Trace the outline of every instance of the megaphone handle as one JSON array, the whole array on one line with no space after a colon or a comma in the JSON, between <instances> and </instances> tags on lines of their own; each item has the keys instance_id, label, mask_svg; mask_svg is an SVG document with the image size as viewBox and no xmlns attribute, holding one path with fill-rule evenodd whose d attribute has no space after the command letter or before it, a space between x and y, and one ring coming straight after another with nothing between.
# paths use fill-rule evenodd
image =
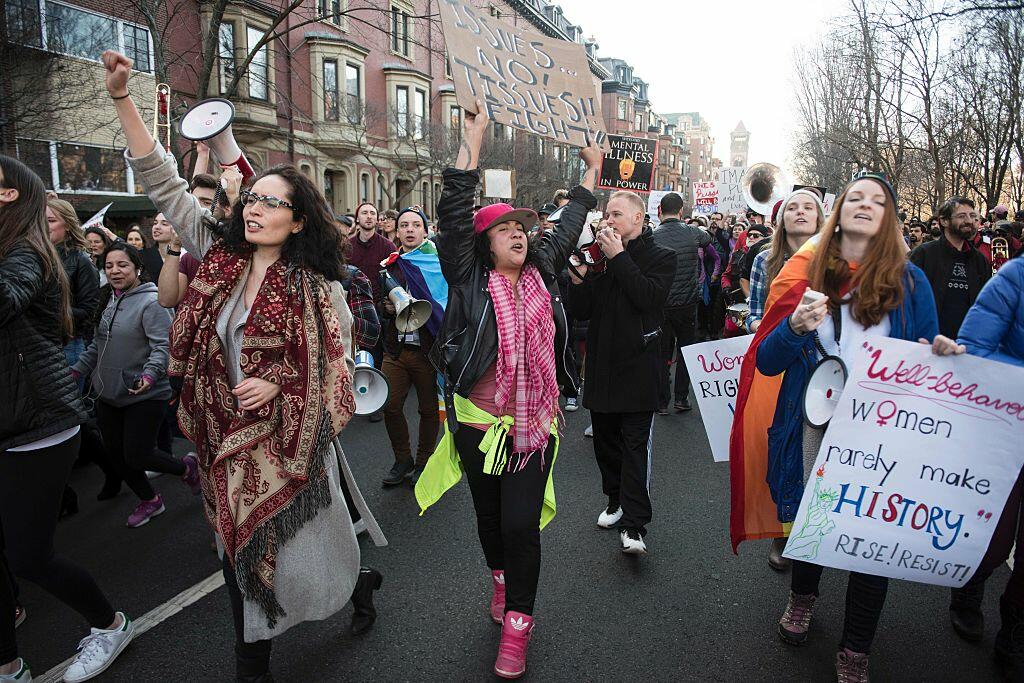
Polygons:
<instances>
[{"instance_id":1,"label":"megaphone handle","mask_svg":"<svg viewBox=\"0 0 1024 683\"><path fill-rule=\"evenodd\" d=\"M450 383L446 380L444 386L443 396L445 401L446 419L448 429L451 434L455 434L459 428L459 424L457 420L454 404L454 392L451 388Z\"/></svg>"},{"instance_id":2,"label":"megaphone handle","mask_svg":"<svg viewBox=\"0 0 1024 683\"><path fill-rule=\"evenodd\" d=\"M230 163L221 164L222 168L226 168L230 166L237 166L239 172L242 176L242 181L244 185L257 176L256 175L254 170L243 153L242 153L237 160Z\"/></svg>"}]
</instances>

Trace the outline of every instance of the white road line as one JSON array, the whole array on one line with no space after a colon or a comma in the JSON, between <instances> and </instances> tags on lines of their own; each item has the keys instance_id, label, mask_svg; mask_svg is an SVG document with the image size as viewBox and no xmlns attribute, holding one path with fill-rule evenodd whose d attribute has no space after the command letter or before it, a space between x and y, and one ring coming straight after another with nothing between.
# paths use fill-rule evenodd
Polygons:
<instances>
[{"instance_id":1,"label":"white road line","mask_svg":"<svg viewBox=\"0 0 1024 683\"><path fill-rule=\"evenodd\" d=\"M223 573L219 571L184 591L135 620L134 625L136 638L203 598L224 585ZM39 683L57 683L62 680L64 674L73 660L73 656L44 674L33 678Z\"/></svg>"}]
</instances>

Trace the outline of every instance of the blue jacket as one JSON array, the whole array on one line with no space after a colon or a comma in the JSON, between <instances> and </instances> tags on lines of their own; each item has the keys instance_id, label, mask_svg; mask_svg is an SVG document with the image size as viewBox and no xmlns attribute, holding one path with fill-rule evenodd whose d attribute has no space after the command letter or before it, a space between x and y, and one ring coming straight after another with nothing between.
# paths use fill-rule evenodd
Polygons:
<instances>
[{"instance_id":1,"label":"blue jacket","mask_svg":"<svg viewBox=\"0 0 1024 683\"><path fill-rule=\"evenodd\" d=\"M757 370L765 376L774 376L785 371L772 424L768 431L768 466L766 479L781 522L793 522L798 510L804 487L802 435L803 427L802 396L809 375L818 359L812 334L800 335L793 331L787 317L761 342L756 355ZM937 312L931 288L923 272L915 265L908 263L904 275L905 295L901 306L890 312L889 319L891 326L890 337L916 342L920 338L933 339L938 332Z\"/></svg>"},{"instance_id":2,"label":"blue jacket","mask_svg":"<svg viewBox=\"0 0 1024 683\"><path fill-rule=\"evenodd\" d=\"M958 341L967 347L967 353L1019 366L1024 366L1024 266L1024 259L1016 258L1003 265L993 278L984 286L961 326Z\"/></svg>"}]
</instances>

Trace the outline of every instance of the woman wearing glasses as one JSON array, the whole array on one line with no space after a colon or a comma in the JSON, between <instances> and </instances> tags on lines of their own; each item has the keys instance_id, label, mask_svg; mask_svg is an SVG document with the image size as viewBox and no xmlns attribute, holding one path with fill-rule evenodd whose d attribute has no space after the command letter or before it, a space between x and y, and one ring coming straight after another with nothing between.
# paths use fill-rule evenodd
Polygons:
<instances>
[{"instance_id":1,"label":"woman wearing glasses","mask_svg":"<svg viewBox=\"0 0 1024 683\"><path fill-rule=\"evenodd\" d=\"M360 551L340 486L342 474L373 539L384 541L359 492L335 439L356 409L351 386L352 360L349 350L352 319L340 285L340 240L325 201L313 183L292 166L276 166L259 176L216 238L206 221L186 220L180 223L182 242L203 261L176 313L171 335L171 372L183 379L178 419L183 432L197 447L205 512L224 550L223 571L234 619L237 680L271 682L269 667L272 638L300 622L331 617L351 599L357 605L352 630L364 630L373 621L372 591L382 583L379 572L359 569ZM126 89L132 61L109 50L103 54L107 89L114 103L128 142L128 161L159 210L188 217L204 211L177 174L175 164L148 132Z\"/></svg>"}]
</instances>

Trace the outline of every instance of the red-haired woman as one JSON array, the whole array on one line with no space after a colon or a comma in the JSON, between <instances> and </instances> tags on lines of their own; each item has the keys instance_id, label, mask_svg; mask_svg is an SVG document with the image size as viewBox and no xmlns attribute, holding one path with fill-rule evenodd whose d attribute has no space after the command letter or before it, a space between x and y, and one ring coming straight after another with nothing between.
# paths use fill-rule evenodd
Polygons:
<instances>
[{"instance_id":1,"label":"red-haired woman","mask_svg":"<svg viewBox=\"0 0 1024 683\"><path fill-rule=\"evenodd\" d=\"M934 338L936 353L956 353L956 344L938 335L936 309L929 284L921 271L905 259L905 246L897 217L895 191L883 177L871 174L852 182L839 198L817 241L790 259L772 284L769 309L754 342L757 371L767 376L784 375L772 426L769 432L767 481L781 523L794 521L807 477L819 449L824 431L804 424L801 395L815 364L824 352L842 357L848 366L866 334L931 343ZM836 659L837 676L841 682L867 681L868 655L889 585L886 577L851 572L846 597L846 620ZM780 638L796 646L806 641L823 566L794 560L789 600L778 627ZM827 295L814 303L797 303L807 288Z\"/></svg>"}]
</instances>

